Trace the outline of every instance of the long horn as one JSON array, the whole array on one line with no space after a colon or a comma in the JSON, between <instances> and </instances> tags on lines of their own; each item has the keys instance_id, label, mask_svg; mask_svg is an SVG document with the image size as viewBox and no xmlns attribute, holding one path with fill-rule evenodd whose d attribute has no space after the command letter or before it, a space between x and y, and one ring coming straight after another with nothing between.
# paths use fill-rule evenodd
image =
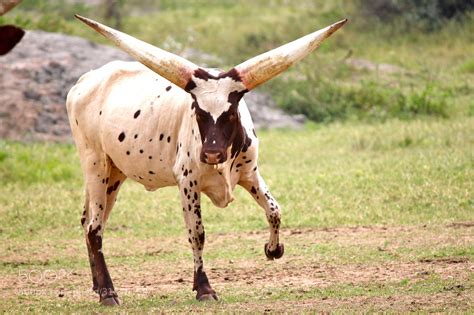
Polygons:
<instances>
[{"instance_id":1,"label":"long horn","mask_svg":"<svg viewBox=\"0 0 474 315\"><path fill-rule=\"evenodd\" d=\"M14 7L22 1L20 0L0 0L0 16L1 16L9 11Z\"/></svg>"},{"instance_id":2,"label":"long horn","mask_svg":"<svg viewBox=\"0 0 474 315\"><path fill-rule=\"evenodd\" d=\"M113 42L120 48L129 54L141 63L171 82L184 89L195 70L198 69L198 66L183 58L168 52L121 32L89 19L78 15L74 16Z\"/></svg>"},{"instance_id":3,"label":"long horn","mask_svg":"<svg viewBox=\"0 0 474 315\"><path fill-rule=\"evenodd\" d=\"M294 41L257 56L250 59L235 67L247 89L250 90L276 76L287 69L292 65L300 60L319 47L322 42L346 23L348 19L344 19L325 28L300 38Z\"/></svg>"}]
</instances>

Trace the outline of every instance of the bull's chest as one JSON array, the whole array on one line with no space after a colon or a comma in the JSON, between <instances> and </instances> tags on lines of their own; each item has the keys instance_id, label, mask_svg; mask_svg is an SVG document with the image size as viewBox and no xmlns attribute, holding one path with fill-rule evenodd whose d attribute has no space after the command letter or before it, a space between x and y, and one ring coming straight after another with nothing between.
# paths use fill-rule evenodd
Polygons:
<instances>
[{"instance_id":1,"label":"bull's chest","mask_svg":"<svg viewBox=\"0 0 474 315\"><path fill-rule=\"evenodd\" d=\"M238 174L230 172L230 169L225 169L217 170L213 170L213 172L206 173L205 175L201 177L201 191L208 196L214 205L221 208L225 207L234 200L233 191L238 181Z\"/></svg>"}]
</instances>

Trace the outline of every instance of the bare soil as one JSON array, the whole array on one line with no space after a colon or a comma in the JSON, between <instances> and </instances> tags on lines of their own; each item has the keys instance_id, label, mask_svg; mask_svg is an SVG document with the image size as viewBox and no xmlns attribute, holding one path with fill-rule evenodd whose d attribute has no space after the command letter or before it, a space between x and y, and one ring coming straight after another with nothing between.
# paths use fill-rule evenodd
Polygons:
<instances>
[{"instance_id":1,"label":"bare soil","mask_svg":"<svg viewBox=\"0 0 474 315\"><path fill-rule=\"evenodd\" d=\"M473 310L473 284L474 264L469 256L416 257L400 255L384 260L361 262L333 261L306 254L298 254L297 250L287 252L282 260L274 261L263 260L263 249L259 256L241 259L237 252L234 259L214 259L207 263L207 272L212 284L225 300L226 293L234 291L250 295L256 292L269 297L257 301L235 303L235 310L250 311L294 312L317 310L328 311L339 309L390 311L400 312L413 311ZM160 259L161 255L183 250L187 246L178 238L133 240L133 247L118 245L119 239L110 238L108 249L108 257L149 257L138 264L131 264L124 262L110 264L110 270L119 293L125 300L135 298L158 297L165 299L177 292L186 292L191 300L192 272L191 260L168 261ZM66 248L62 243L56 248L47 244L33 244L40 247L33 257L28 257L26 252L18 251L19 255L9 254L0 258L4 266L23 267L0 273L0 296L11 299L19 295L36 294L52 300L69 299L76 301L89 301L97 299L90 289L91 285L89 268L57 269L48 273L42 264L48 266L50 258L59 254L63 258L86 258L85 250L79 241ZM366 227L319 229L288 229L283 231L282 236L287 245L298 248L313 241L323 244L336 244L342 246L363 246L374 247L381 251L396 251L403 247L408 250L427 246L434 249L449 246L472 245L474 240L474 225L470 221L432 228L425 226L395 227ZM383 293L383 288L395 283L421 283L425 280L435 278L450 284L441 289L425 290L423 294L415 292L410 294L406 291ZM254 233L209 234L207 247L213 248L235 241L253 241L257 244L266 239L266 233L262 231ZM361 294L341 294L337 288L364 288ZM290 294L291 300L271 297L283 291ZM324 294L326 288L335 288L335 294ZM323 293L311 297L316 289Z\"/></svg>"}]
</instances>

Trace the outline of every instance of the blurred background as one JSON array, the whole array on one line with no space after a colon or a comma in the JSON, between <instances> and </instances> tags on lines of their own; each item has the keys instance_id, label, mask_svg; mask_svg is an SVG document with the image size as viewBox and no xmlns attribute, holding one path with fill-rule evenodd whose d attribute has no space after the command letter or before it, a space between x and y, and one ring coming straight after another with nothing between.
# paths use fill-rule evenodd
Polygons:
<instances>
[{"instance_id":1,"label":"blurred background","mask_svg":"<svg viewBox=\"0 0 474 315\"><path fill-rule=\"evenodd\" d=\"M307 118L312 123L352 120L372 121L393 118L408 119L419 116L448 117L473 114L474 40L474 0L405 0L345 1L231 0L187 1L158 0L132 1L115 0L61 1L25 0L14 9L0 18L0 24L13 24L28 30L39 30L81 37L98 44L110 45L110 43L74 18L73 14L80 14L100 21L162 48L183 56L200 65L228 69L253 56L271 49L346 17L350 22L316 52L281 76L264 85L249 102L277 107L294 116L295 120L269 121L263 123L264 127L296 126ZM22 83L23 75L9 87L7 83L0 87L3 95L0 136L12 138L22 137L18 133L28 134L34 139L62 139L69 136L62 103L68 90L81 74L114 59L128 59L127 55L117 50L100 49L86 42L78 42L68 36L56 37L33 32L14 55L0 61L5 74L9 64L30 60L32 64L47 61L38 57L45 51L51 62L42 65L43 81L60 81L46 93ZM15 114L17 108L7 108L6 92L9 100L14 97L34 114L24 117L24 112ZM33 118L38 102L52 112L48 117ZM19 116L29 126L13 127L7 119L18 120ZM19 83L23 88L16 97L12 91ZM261 117L255 117L258 126ZM267 116L280 113L272 111ZM28 103L32 98L36 105Z\"/></svg>"}]
</instances>

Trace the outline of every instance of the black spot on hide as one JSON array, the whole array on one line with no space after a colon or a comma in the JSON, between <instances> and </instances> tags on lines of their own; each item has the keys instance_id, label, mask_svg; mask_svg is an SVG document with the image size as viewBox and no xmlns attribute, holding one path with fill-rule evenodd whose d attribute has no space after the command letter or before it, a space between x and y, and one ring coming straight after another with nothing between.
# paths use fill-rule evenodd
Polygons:
<instances>
[{"instance_id":1,"label":"black spot on hide","mask_svg":"<svg viewBox=\"0 0 474 315\"><path fill-rule=\"evenodd\" d=\"M118 139L120 142L124 142L123 141L125 138L125 133L123 132L121 132L118 137Z\"/></svg>"}]
</instances>

